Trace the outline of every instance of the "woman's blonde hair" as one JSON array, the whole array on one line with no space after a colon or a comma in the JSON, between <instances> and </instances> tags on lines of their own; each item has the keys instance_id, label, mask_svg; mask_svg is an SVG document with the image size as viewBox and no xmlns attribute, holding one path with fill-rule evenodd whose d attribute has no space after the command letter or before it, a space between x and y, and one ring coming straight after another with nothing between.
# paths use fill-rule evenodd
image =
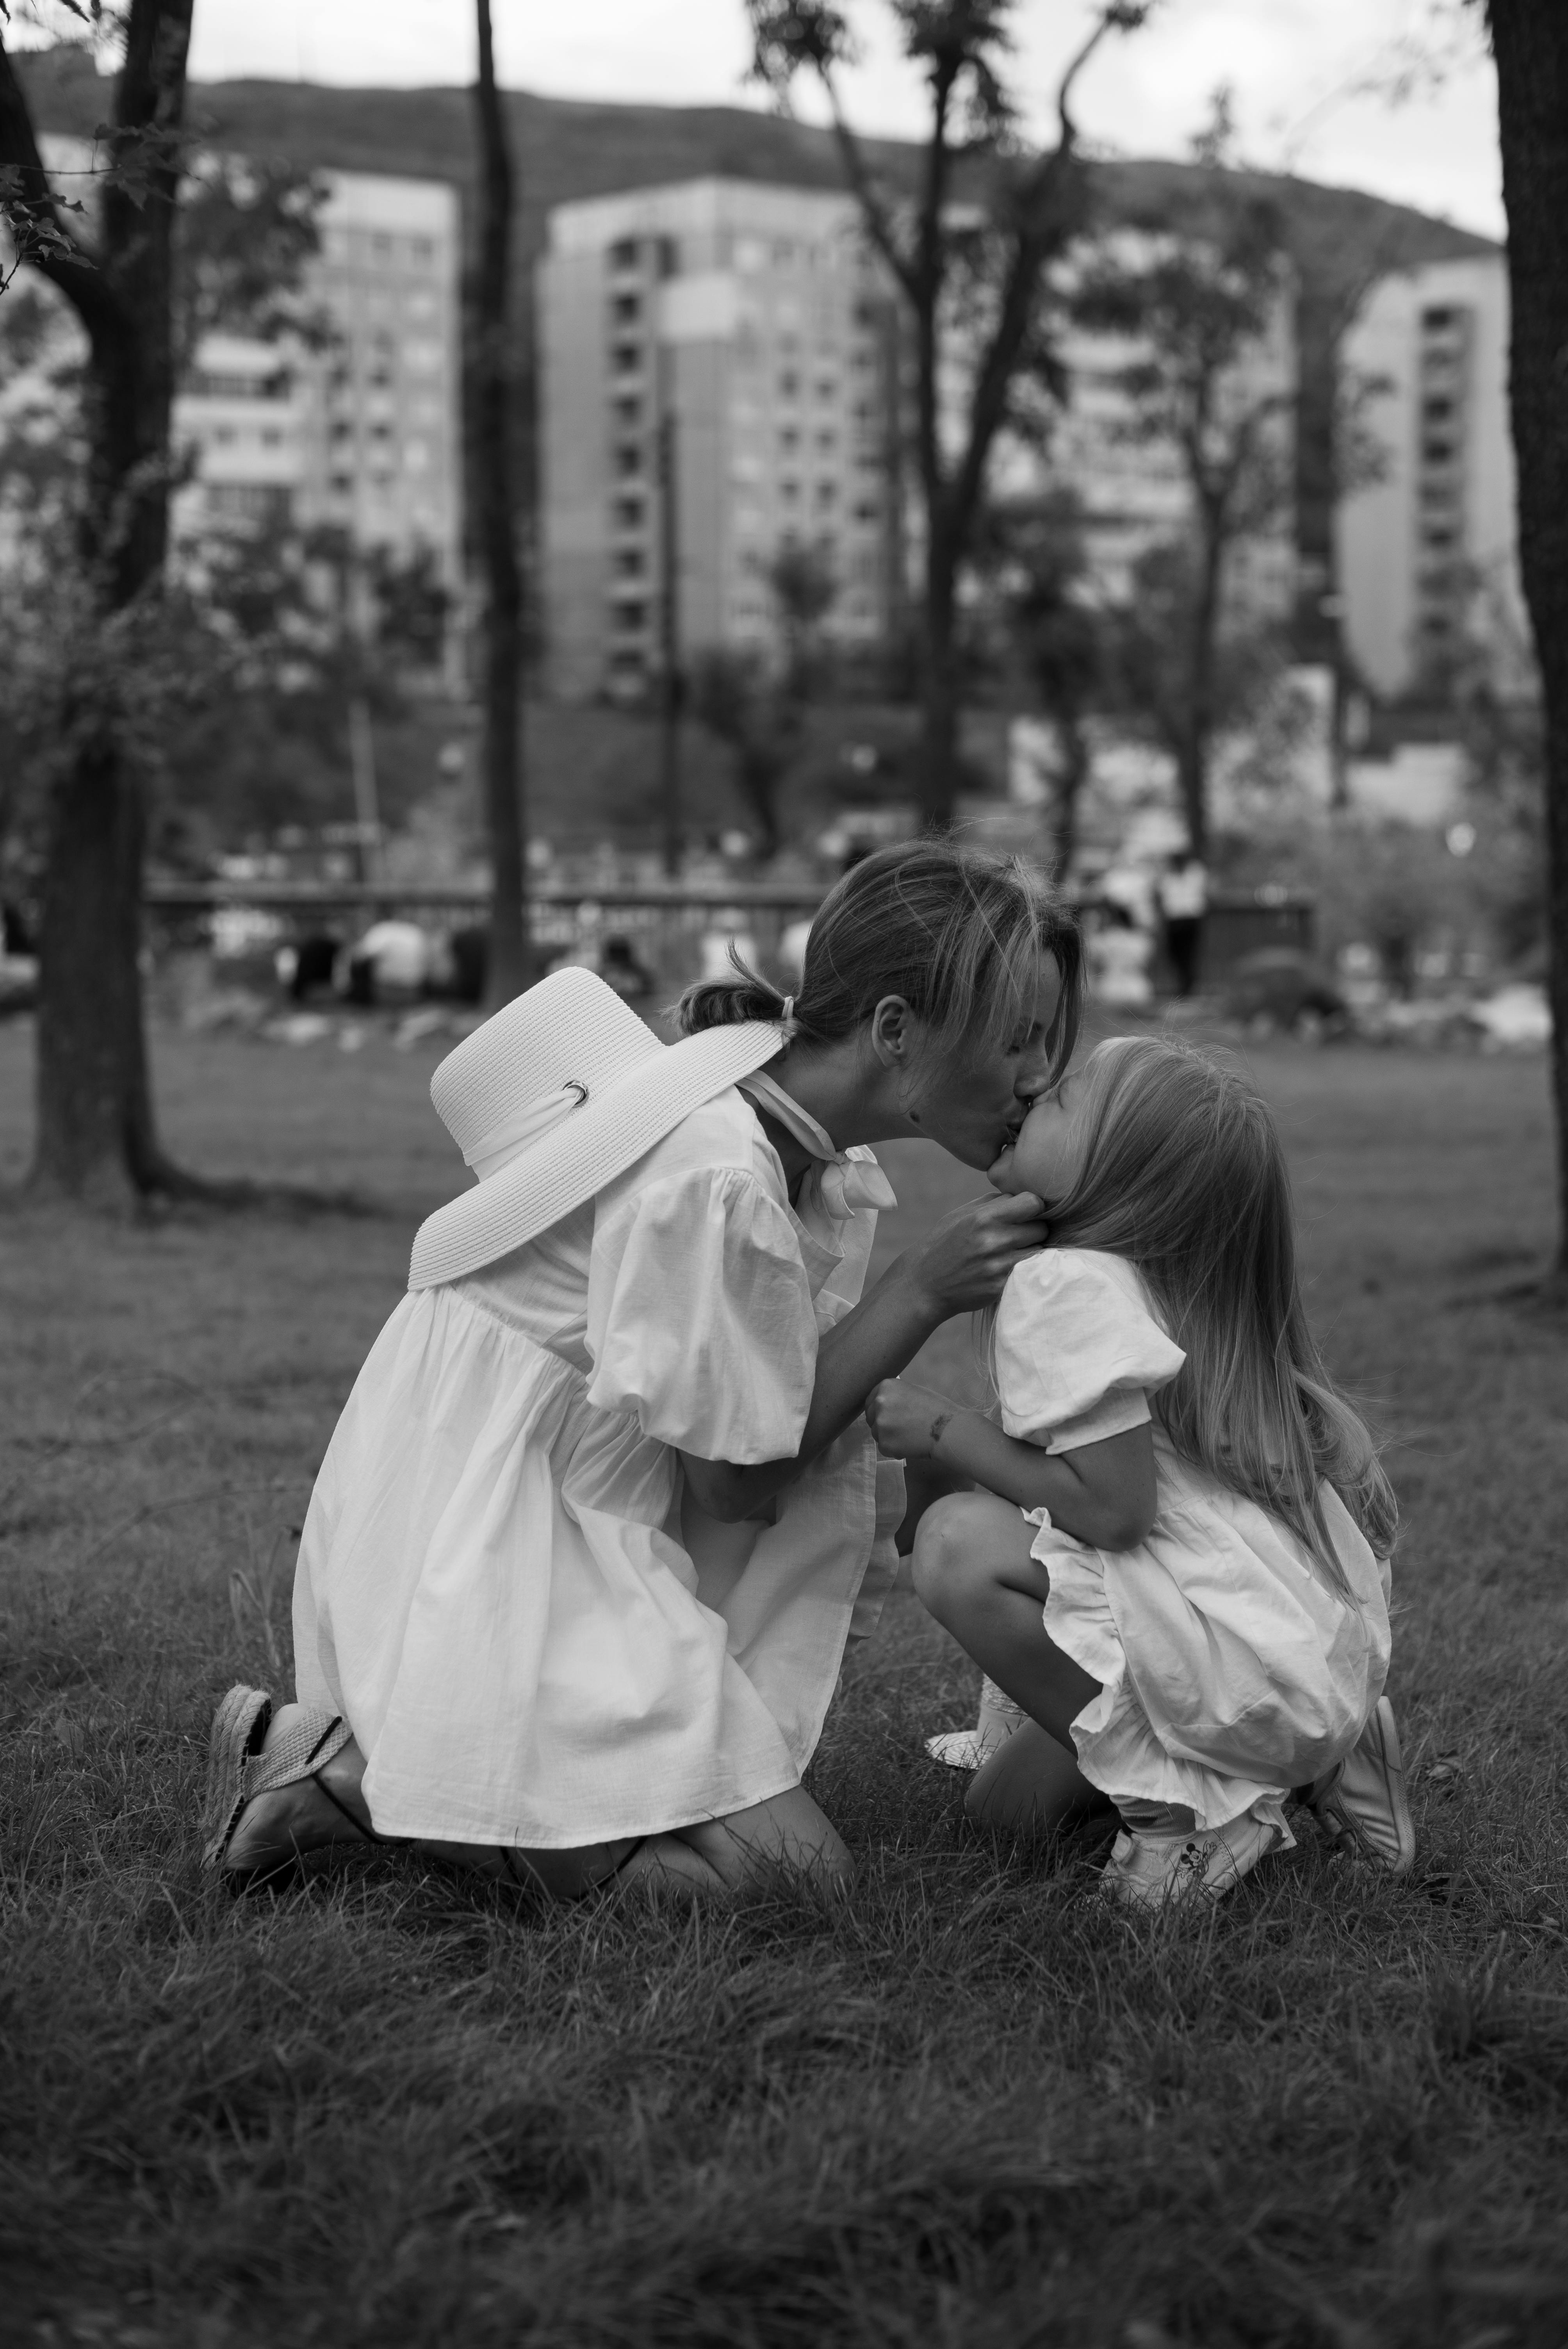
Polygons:
<instances>
[{"instance_id":1,"label":"woman's blonde hair","mask_svg":"<svg viewBox=\"0 0 1568 2349\"><path fill-rule=\"evenodd\" d=\"M1000 1042L1031 1017L1042 957L1054 957L1062 981L1059 1002L1046 1042L1054 1076L1067 1066L1076 1041L1082 993L1082 947L1075 918L1056 898L1045 876L1018 859L932 838L889 847L857 863L829 893L812 923L792 1015L806 1039L834 1042L854 1032L884 996L899 995L928 1030L936 1064L957 1061L971 1049ZM676 1009L683 1031L779 1016L785 994L740 961L731 949L736 977L698 983L686 990Z\"/></svg>"},{"instance_id":2,"label":"woman's blonde hair","mask_svg":"<svg viewBox=\"0 0 1568 2349\"><path fill-rule=\"evenodd\" d=\"M1281 1143L1267 1106L1244 1075L1174 1040L1133 1036L1102 1042L1082 1068L1086 1148L1081 1170L1068 1195L1050 1206L1051 1245L1107 1249L1135 1265L1169 1332L1188 1357L1180 1373L1150 1404L1177 1453L1288 1524L1341 1590L1346 1586L1317 1501L1320 1484L1332 1485L1379 1557L1391 1552L1398 1530L1398 1507L1369 1430L1332 1383L1306 1320L1297 1280L1290 1181Z\"/></svg>"}]
</instances>

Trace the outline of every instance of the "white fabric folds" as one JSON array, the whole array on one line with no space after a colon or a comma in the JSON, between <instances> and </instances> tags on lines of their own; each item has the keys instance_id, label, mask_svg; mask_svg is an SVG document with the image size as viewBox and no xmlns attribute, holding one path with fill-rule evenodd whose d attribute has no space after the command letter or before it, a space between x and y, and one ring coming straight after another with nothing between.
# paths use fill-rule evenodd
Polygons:
<instances>
[{"instance_id":1,"label":"white fabric folds","mask_svg":"<svg viewBox=\"0 0 1568 2349\"><path fill-rule=\"evenodd\" d=\"M373 1347L330 1444L308 1513L295 1584L294 1632L299 1695L345 1713L368 1761L364 1788L377 1831L390 1836L560 1849L723 1816L793 1786L814 1749L850 1632L870 1628L897 1568L891 1539L903 1511L902 1473L878 1459L863 1421L848 1431L757 1522L723 1526L704 1516L686 1489L677 1452L744 1464L789 1455L798 1446L814 1381L818 1335L858 1299L874 1234L875 1211L830 1209L813 1169L792 1208L759 1122L733 1088L691 1112L637 1164L521 1247L459 1280L409 1291Z\"/></svg>"},{"instance_id":2,"label":"white fabric folds","mask_svg":"<svg viewBox=\"0 0 1568 2349\"><path fill-rule=\"evenodd\" d=\"M1039 1530L1031 1552L1050 1574L1044 1622L1053 1640L1102 1685L1071 1726L1083 1773L1113 1797L1190 1806L1202 1827L1220 1826L1247 1811L1279 1825L1288 1844L1284 1795L1319 1775L1348 1751L1381 1695L1389 1661L1388 1578L1336 1494L1323 1486L1319 1502L1351 1595L1340 1594L1286 1526L1179 1456L1157 1429L1158 1514L1149 1537L1128 1551L1099 1552L1054 1526L1046 1510L1026 1513ZM1147 1395L1176 1375L1185 1358L1159 1325L1135 1269L1102 1251L1048 1248L1012 1274L997 1314L995 1365L1005 1427L1055 1452L1082 1447L1150 1421Z\"/></svg>"}]
</instances>

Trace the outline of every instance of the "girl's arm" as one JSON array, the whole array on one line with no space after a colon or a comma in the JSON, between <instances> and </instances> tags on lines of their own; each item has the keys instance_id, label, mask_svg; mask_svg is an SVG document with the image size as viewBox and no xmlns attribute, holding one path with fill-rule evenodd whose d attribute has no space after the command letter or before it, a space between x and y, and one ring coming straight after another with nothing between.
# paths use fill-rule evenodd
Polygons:
<instances>
[{"instance_id":1,"label":"girl's arm","mask_svg":"<svg viewBox=\"0 0 1568 2349\"><path fill-rule=\"evenodd\" d=\"M1146 1538L1157 1513L1156 1475L1151 1427L1148 1424L1077 1449L1053 1454L1007 1434L979 1413L960 1409L933 1392L894 1378L879 1384L867 1402L866 1414L879 1447L887 1456L936 1461L1024 1509L1047 1508L1054 1526L1094 1547L1112 1551L1129 1548Z\"/></svg>"},{"instance_id":2,"label":"girl's arm","mask_svg":"<svg viewBox=\"0 0 1568 2349\"><path fill-rule=\"evenodd\" d=\"M722 1522L736 1522L756 1516L863 1411L872 1387L901 1371L939 1325L953 1315L994 1303L1016 1265L1042 1244L1046 1231L1039 1200L1019 1193L974 1201L943 1217L923 1243L897 1258L860 1303L820 1338L813 1392L799 1447L792 1456L746 1466L680 1454L688 1487L701 1510Z\"/></svg>"}]
</instances>

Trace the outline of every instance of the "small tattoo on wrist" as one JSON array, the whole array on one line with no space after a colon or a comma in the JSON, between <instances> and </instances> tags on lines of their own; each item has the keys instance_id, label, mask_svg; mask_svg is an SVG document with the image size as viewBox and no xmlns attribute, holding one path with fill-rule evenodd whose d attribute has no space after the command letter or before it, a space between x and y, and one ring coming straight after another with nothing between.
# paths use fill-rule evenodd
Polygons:
<instances>
[{"instance_id":1,"label":"small tattoo on wrist","mask_svg":"<svg viewBox=\"0 0 1568 2349\"><path fill-rule=\"evenodd\" d=\"M929 1441L934 1451L939 1444L942 1436L954 1415L951 1411L944 1411L937 1414L932 1421L929 1431Z\"/></svg>"}]
</instances>

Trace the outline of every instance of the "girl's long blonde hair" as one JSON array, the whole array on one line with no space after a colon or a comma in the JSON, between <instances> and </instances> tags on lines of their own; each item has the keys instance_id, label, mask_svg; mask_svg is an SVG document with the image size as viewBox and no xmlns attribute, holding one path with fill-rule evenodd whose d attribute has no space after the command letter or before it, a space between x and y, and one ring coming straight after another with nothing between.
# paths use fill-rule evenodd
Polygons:
<instances>
[{"instance_id":1,"label":"girl's long blonde hair","mask_svg":"<svg viewBox=\"0 0 1568 2349\"><path fill-rule=\"evenodd\" d=\"M1180 1373L1150 1404L1177 1453L1289 1525L1342 1591L1346 1586L1317 1501L1321 1483L1333 1486L1378 1557L1389 1555L1398 1531L1398 1507L1368 1428L1331 1381L1307 1324L1296 1276L1292 1196L1284 1153L1268 1108L1245 1076L1173 1040L1129 1036L1100 1044L1082 1069L1087 1148L1080 1174L1068 1197L1049 1205L1052 1245L1107 1249L1134 1264L1146 1283L1168 1330L1188 1357Z\"/></svg>"}]
</instances>

